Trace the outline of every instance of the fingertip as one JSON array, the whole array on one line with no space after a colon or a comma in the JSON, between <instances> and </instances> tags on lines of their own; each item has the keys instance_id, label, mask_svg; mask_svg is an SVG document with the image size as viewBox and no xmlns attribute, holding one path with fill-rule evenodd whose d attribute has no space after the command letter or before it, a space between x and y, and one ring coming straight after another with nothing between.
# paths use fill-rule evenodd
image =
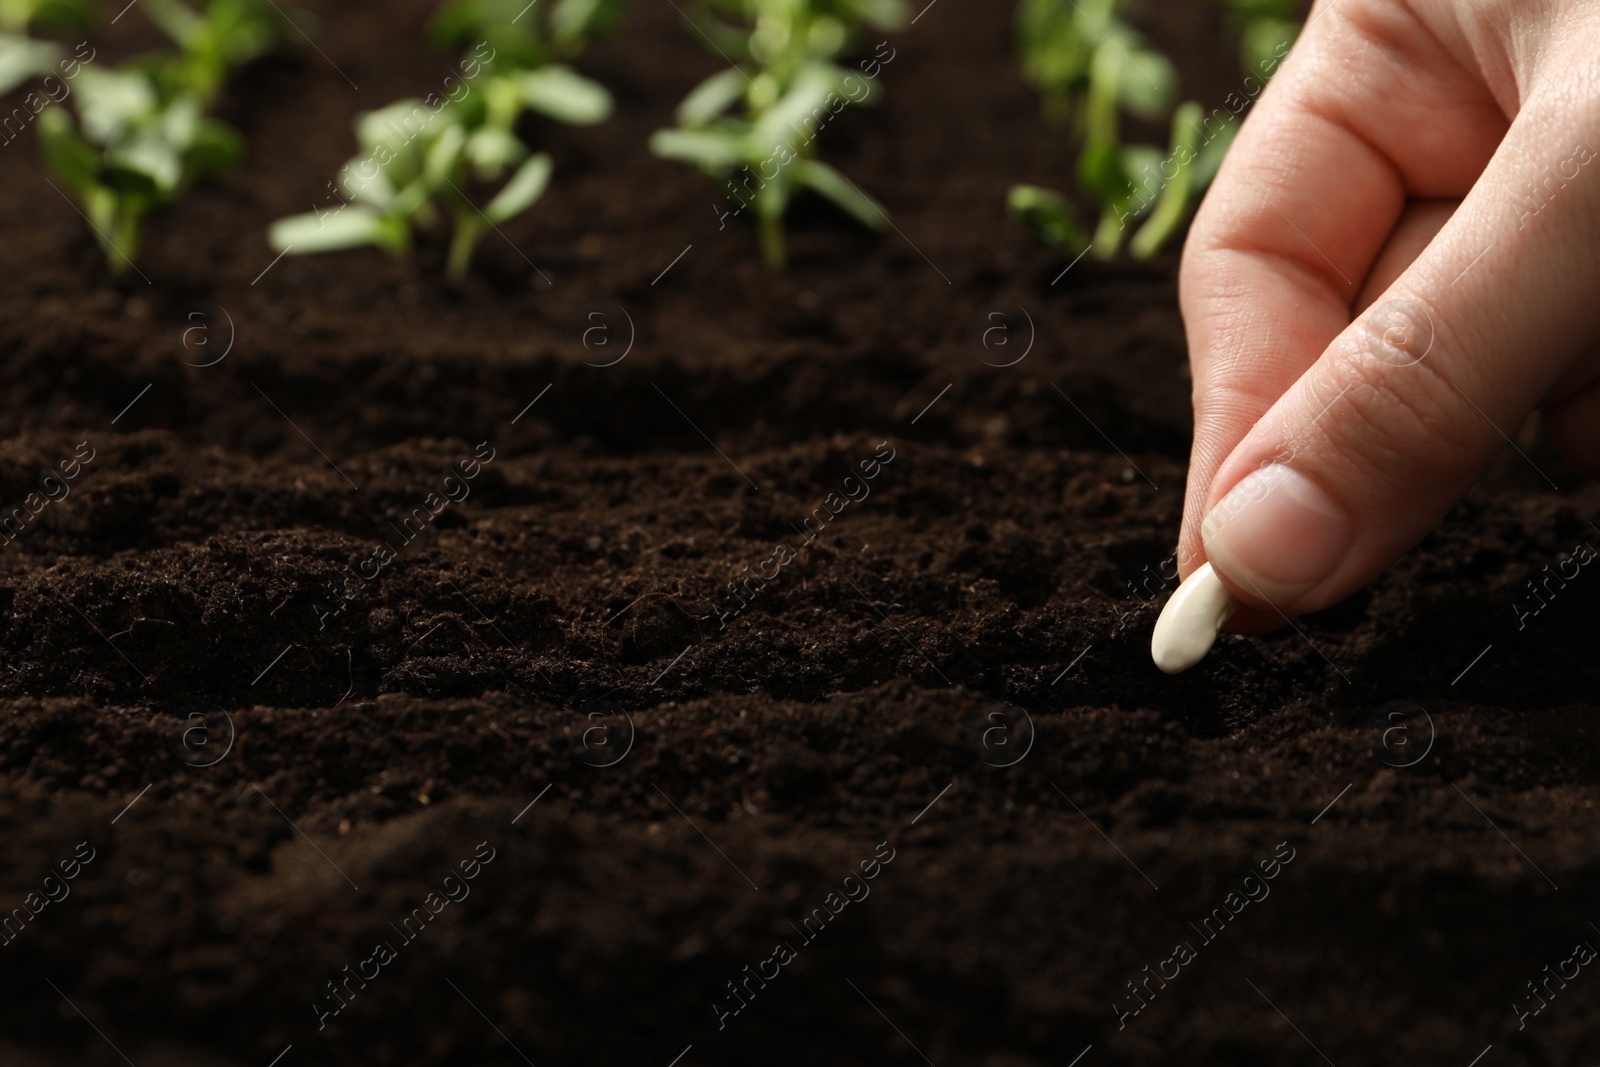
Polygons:
<instances>
[{"instance_id":1,"label":"fingertip","mask_svg":"<svg viewBox=\"0 0 1600 1067\"><path fill-rule=\"evenodd\" d=\"M1284 463L1271 463L1246 474L1205 516L1200 525L1207 557L1244 603L1283 610L1293 608L1340 566L1356 538L1356 521L1332 495L1308 475Z\"/></svg>"}]
</instances>

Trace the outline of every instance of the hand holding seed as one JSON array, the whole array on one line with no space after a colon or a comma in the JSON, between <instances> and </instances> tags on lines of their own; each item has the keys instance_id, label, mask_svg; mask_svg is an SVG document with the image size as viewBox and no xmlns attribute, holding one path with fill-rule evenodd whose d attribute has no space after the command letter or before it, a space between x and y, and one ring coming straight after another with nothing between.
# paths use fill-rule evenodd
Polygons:
<instances>
[{"instance_id":1,"label":"hand holding seed","mask_svg":"<svg viewBox=\"0 0 1600 1067\"><path fill-rule=\"evenodd\" d=\"M1574 0L1412 0L1319 0L1300 39L1245 124L1191 230L1179 279L1194 379L1195 435L1178 561L1192 583L1208 570L1243 607L1228 626L1244 633L1276 627L1295 614L1326 608L1370 581L1425 536L1506 448L1529 413L1542 409L1552 442L1580 472L1600 473L1600 147L1600 5ZM1166 614L1209 620L1215 591L1181 602L1187 581Z\"/></svg>"}]
</instances>

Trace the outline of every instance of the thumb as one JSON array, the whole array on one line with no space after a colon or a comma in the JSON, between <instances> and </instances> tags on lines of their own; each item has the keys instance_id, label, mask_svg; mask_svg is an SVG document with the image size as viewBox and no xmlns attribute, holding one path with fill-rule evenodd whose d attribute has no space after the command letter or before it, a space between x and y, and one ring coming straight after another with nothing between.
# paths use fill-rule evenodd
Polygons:
<instances>
[{"instance_id":1,"label":"thumb","mask_svg":"<svg viewBox=\"0 0 1600 1067\"><path fill-rule=\"evenodd\" d=\"M1483 473L1527 413L1592 370L1578 365L1600 335L1595 295L1600 289L1600 134L1593 99L1580 104L1554 90L1531 95L1461 207L1420 255L1275 403L1221 465L1208 495L1201 533L1207 555L1236 597L1289 615L1320 610L1360 588L1421 539Z\"/></svg>"}]
</instances>

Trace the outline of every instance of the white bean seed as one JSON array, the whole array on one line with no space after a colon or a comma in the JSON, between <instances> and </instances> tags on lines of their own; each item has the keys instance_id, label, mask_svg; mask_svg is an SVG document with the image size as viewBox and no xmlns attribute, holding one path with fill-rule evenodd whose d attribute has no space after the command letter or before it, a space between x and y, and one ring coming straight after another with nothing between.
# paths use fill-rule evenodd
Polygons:
<instances>
[{"instance_id":1,"label":"white bean seed","mask_svg":"<svg viewBox=\"0 0 1600 1067\"><path fill-rule=\"evenodd\" d=\"M1179 673L1197 664L1209 651L1221 627L1240 605L1228 592L1216 574L1211 563L1207 562L1184 581L1165 605L1154 627L1151 646L1153 660L1161 671L1171 674Z\"/></svg>"}]
</instances>

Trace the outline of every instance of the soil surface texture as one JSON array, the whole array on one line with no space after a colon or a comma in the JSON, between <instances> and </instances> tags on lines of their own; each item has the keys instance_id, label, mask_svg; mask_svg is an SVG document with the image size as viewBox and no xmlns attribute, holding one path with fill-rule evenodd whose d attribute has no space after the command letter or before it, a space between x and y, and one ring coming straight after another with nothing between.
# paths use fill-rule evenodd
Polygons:
<instances>
[{"instance_id":1,"label":"soil surface texture","mask_svg":"<svg viewBox=\"0 0 1600 1067\"><path fill-rule=\"evenodd\" d=\"M74 470L0 549L0 1063L10 1067L879 1064L993 1067L1300 1064L1591 1065L1600 1049L1600 946L1596 632L1600 579L1569 560L1600 537L1600 497L1529 437L1400 565L1350 602L1262 638L1224 637L1201 667L1169 679L1150 664L1148 634L1170 579L1191 422L1173 251L1148 264L1076 262L1036 245L1003 215L1011 183L1067 184L1074 153L1015 72L1009 5L941 0L891 43L881 107L848 107L818 136L823 156L888 205L895 228L873 235L817 201L794 207L789 270L772 275L712 182L646 149L682 95L721 64L669 2L639 0L621 31L578 62L617 95L616 116L597 128L529 127L556 164L546 199L483 244L469 279L446 285L442 234L405 262L371 251L273 261L266 224L325 201L357 111L436 89L454 59L426 43L427 0L305 0L311 46L254 63L230 86L223 113L248 136L249 162L151 221L135 270L117 279L39 162L35 129L0 150L0 514L12 516L51 470ZM1142 20L1208 110L1244 84L1220 4L1166 3ZM108 62L157 43L133 13L96 37Z\"/></svg>"}]
</instances>

